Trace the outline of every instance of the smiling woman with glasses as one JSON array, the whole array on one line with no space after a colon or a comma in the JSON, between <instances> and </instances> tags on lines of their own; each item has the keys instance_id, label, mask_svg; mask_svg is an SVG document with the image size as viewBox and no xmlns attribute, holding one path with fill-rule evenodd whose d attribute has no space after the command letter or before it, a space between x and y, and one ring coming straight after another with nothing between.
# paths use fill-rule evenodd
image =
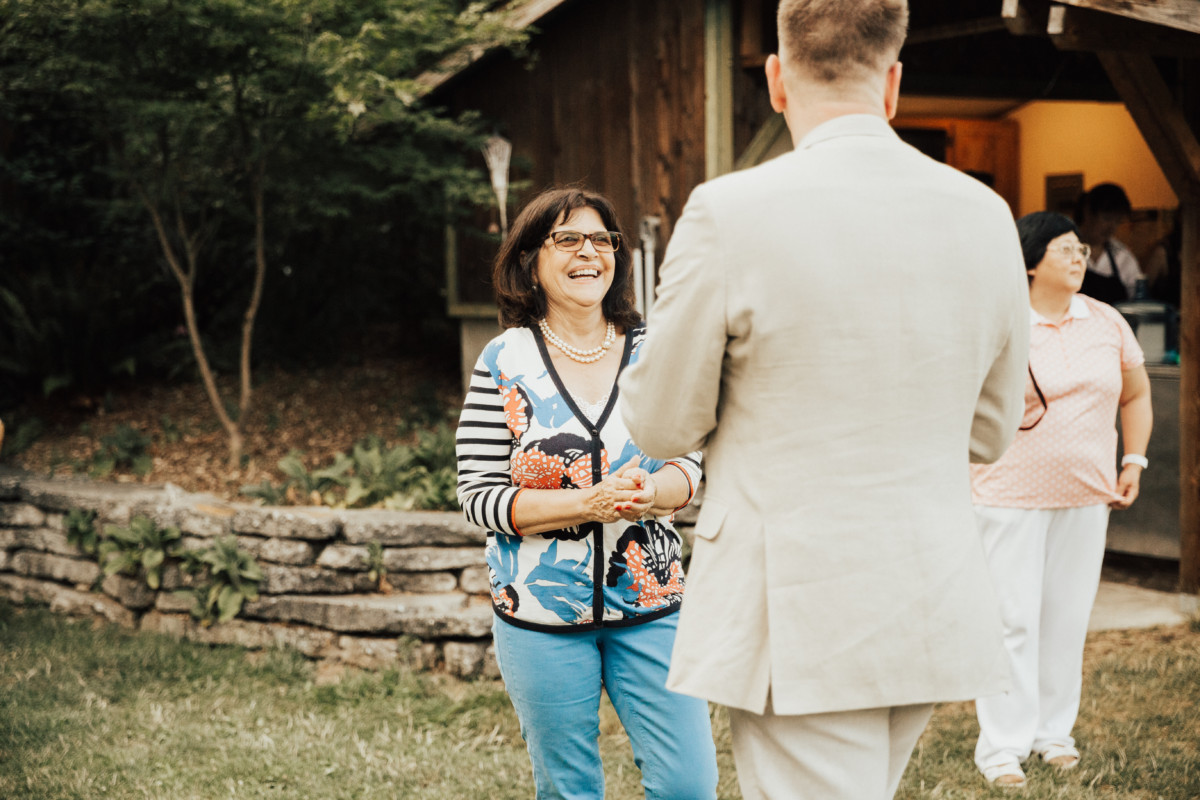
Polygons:
<instances>
[{"instance_id":1,"label":"smiling woman with glasses","mask_svg":"<svg viewBox=\"0 0 1200 800\"><path fill-rule=\"evenodd\" d=\"M631 263L612 204L600 195L569 187L547 191L532 199L517 217L494 262L493 283L505 332L488 343L475 366L457 432L458 496L468 521L486 530L497 660L531 757L537 798L604 798L604 778L597 740L601 691L606 691L630 738L648 799L713 800L718 771L706 702L666 690L665 684L683 590L682 542L672 523L673 513L689 503L701 476L699 452L664 462L643 456L616 411L618 375L639 357L645 329L634 306Z\"/></svg>"},{"instance_id":2,"label":"smiling woman with glasses","mask_svg":"<svg viewBox=\"0 0 1200 800\"><path fill-rule=\"evenodd\" d=\"M971 465L976 518L996 590L1000 597L1014 687L1008 694L976 699L980 733L974 757L983 775L996 784L1019 786L1026 781L1020 764L1034 754L1061 771L1075 768L1081 757L1071 733L1080 703L1083 646L1089 617L1099 580L1110 508L1126 509L1136 500L1152 425L1149 386L1143 355L1128 324L1114 308L1080 293L1090 252L1070 218L1040 211L1016 222L1030 285L1031 343L1026 417L1012 446L993 465ZM1117 434L1114 423L1119 408L1125 449L1119 472L1116 467Z\"/></svg>"}]
</instances>

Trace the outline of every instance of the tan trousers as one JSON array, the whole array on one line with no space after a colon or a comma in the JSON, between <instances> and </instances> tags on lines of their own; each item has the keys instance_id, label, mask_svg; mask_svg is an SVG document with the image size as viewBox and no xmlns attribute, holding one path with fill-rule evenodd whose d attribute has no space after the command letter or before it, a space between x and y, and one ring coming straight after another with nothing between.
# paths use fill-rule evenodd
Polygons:
<instances>
[{"instance_id":1,"label":"tan trousers","mask_svg":"<svg viewBox=\"0 0 1200 800\"><path fill-rule=\"evenodd\" d=\"M933 713L933 704L923 704L812 715L775 715L769 710L763 715L729 708L735 761L744 800L892 800L917 741Z\"/></svg>"}]
</instances>

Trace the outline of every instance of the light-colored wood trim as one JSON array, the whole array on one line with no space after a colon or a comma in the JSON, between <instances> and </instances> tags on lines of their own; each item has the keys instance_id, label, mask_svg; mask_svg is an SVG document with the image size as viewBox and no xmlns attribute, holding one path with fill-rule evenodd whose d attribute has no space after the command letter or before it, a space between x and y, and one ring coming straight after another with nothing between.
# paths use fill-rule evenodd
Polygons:
<instances>
[{"instance_id":1,"label":"light-colored wood trim","mask_svg":"<svg viewBox=\"0 0 1200 800\"><path fill-rule=\"evenodd\" d=\"M1036 7L1026 0L1003 0L1001 12L1001 17L1010 33L1020 36L1035 35L1044 35L1046 28L1046 7L1045 2Z\"/></svg>"},{"instance_id":2,"label":"light-colored wood trim","mask_svg":"<svg viewBox=\"0 0 1200 800\"><path fill-rule=\"evenodd\" d=\"M786 128L786 122L782 114L773 114L759 129L752 140L737 160L734 166L736 170L744 169L761 163L765 155Z\"/></svg>"},{"instance_id":3,"label":"light-colored wood trim","mask_svg":"<svg viewBox=\"0 0 1200 800\"><path fill-rule=\"evenodd\" d=\"M464 303L459 298L457 230L453 225L447 224L444 229L444 258L447 306L447 314L452 318L497 318L499 309L493 304L481 303Z\"/></svg>"},{"instance_id":4,"label":"light-colored wood trim","mask_svg":"<svg viewBox=\"0 0 1200 800\"><path fill-rule=\"evenodd\" d=\"M1092 10L1162 26L1200 34L1200 12L1198 12L1196 0L1059 0L1062 4Z\"/></svg>"},{"instance_id":5,"label":"light-colored wood trim","mask_svg":"<svg viewBox=\"0 0 1200 800\"><path fill-rule=\"evenodd\" d=\"M707 180L732 171L734 166L733 143L733 60L734 56L733 13L731 0L705 0L705 173Z\"/></svg>"}]
</instances>

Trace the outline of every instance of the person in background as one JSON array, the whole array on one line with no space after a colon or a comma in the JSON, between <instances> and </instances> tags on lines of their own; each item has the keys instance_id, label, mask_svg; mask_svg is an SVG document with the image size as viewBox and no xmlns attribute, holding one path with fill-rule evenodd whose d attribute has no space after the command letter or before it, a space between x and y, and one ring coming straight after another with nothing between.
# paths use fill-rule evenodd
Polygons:
<instances>
[{"instance_id":1,"label":"person in background","mask_svg":"<svg viewBox=\"0 0 1200 800\"><path fill-rule=\"evenodd\" d=\"M1014 437L1022 414L1028 343L1028 292L1014 220L1005 201L978 180L932 159L901 141L888 122L897 107L908 6L904 0L783 0L778 7L779 52L765 66L772 106L784 115L796 149L764 164L716 178L694 189L669 241L644 354L622 377L622 414L642 451L659 459L705 447L706 495L700 511L668 687L729 706L733 751L744 799L883 800L894 796L912 751L938 700L971 699L1009 686L1000 614L974 524L966 459L994 461Z\"/></svg>"},{"instance_id":2,"label":"person in background","mask_svg":"<svg viewBox=\"0 0 1200 800\"><path fill-rule=\"evenodd\" d=\"M1176 209L1172 226L1168 234L1158 241L1148 257L1145 273L1149 286L1150 297L1171 306L1178 311L1181 305L1183 216L1181 209Z\"/></svg>"},{"instance_id":3,"label":"person in background","mask_svg":"<svg viewBox=\"0 0 1200 800\"><path fill-rule=\"evenodd\" d=\"M976 699L980 733L975 752L975 763L989 782L1018 788L1027 782L1021 765L1034 753L1061 771L1077 767L1081 756L1071 735L1080 704L1083 652L1089 617L1099 583L1110 508L1126 509L1136 500L1152 426L1150 384L1137 341L1122 315L1111 307L1081 293L1089 248L1070 219L1052 212L1036 212L1017 221L1030 289L1030 345L1027 421L1006 453L992 465L972 465L972 486L976 517L994 584L1001 599L1007 649L1015 686L1008 692ZM1119 408L1125 452L1116 470L1117 434L1114 423Z\"/></svg>"},{"instance_id":4,"label":"person in background","mask_svg":"<svg viewBox=\"0 0 1200 800\"><path fill-rule=\"evenodd\" d=\"M648 800L712 800L716 795L717 767L707 703L668 690L665 685L684 586L680 537L671 523L672 515L691 501L701 476L698 452L664 461L645 457L616 412L618 374L639 357L645 329L635 308L630 249L624 245L613 207L603 196L573 188L547 190L528 203L515 221L494 262L493 281L505 331L486 346L475 366L457 432L458 498L468 520L485 529L495 617L493 631L498 663L531 757L538 799L604 800L604 776L598 746L600 692L605 689L628 734Z\"/></svg>"},{"instance_id":5,"label":"person in background","mask_svg":"<svg viewBox=\"0 0 1200 800\"><path fill-rule=\"evenodd\" d=\"M1091 248L1091 254L1081 291L1089 297L1111 305L1136 298L1138 282L1145 277L1136 258L1126 245L1114 238L1119 227L1128 220L1131 212L1131 204L1124 190L1116 183L1100 183L1080 196L1076 210L1079 238Z\"/></svg>"}]
</instances>

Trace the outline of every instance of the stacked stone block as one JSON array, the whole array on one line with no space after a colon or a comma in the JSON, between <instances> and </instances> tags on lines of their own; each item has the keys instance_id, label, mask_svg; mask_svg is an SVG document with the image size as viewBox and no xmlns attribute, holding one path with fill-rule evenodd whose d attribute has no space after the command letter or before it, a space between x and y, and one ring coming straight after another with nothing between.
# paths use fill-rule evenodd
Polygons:
<instances>
[{"instance_id":1,"label":"stacked stone block","mask_svg":"<svg viewBox=\"0 0 1200 800\"><path fill-rule=\"evenodd\" d=\"M468 524L459 513L259 507L186 492L174 486L152 487L45 478L10 470L0 472L0 595L14 602L39 602L59 613L96 617L118 624L207 643L240 645L248 648L291 647L310 657L365 668L400 665L426 669L443 668L458 676L498 675L490 634L492 616L483 531ZM104 578L98 563L68 542L64 517L73 508L94 511L98 530L107 524L126 525L137 515L148 517L159 527L178 526L184 548L202 549L218 537L235 535L240 547L255 557L263 573L259 600L246 603L240 615L232 621L203 627L189 616L190 599L176 593L192 580L176 567L165 570L161 590L152 592L140 578L115 575ZM380 543L390 591L384 594L368 575L370 542Z\"/></svg>"}]
</instances>

